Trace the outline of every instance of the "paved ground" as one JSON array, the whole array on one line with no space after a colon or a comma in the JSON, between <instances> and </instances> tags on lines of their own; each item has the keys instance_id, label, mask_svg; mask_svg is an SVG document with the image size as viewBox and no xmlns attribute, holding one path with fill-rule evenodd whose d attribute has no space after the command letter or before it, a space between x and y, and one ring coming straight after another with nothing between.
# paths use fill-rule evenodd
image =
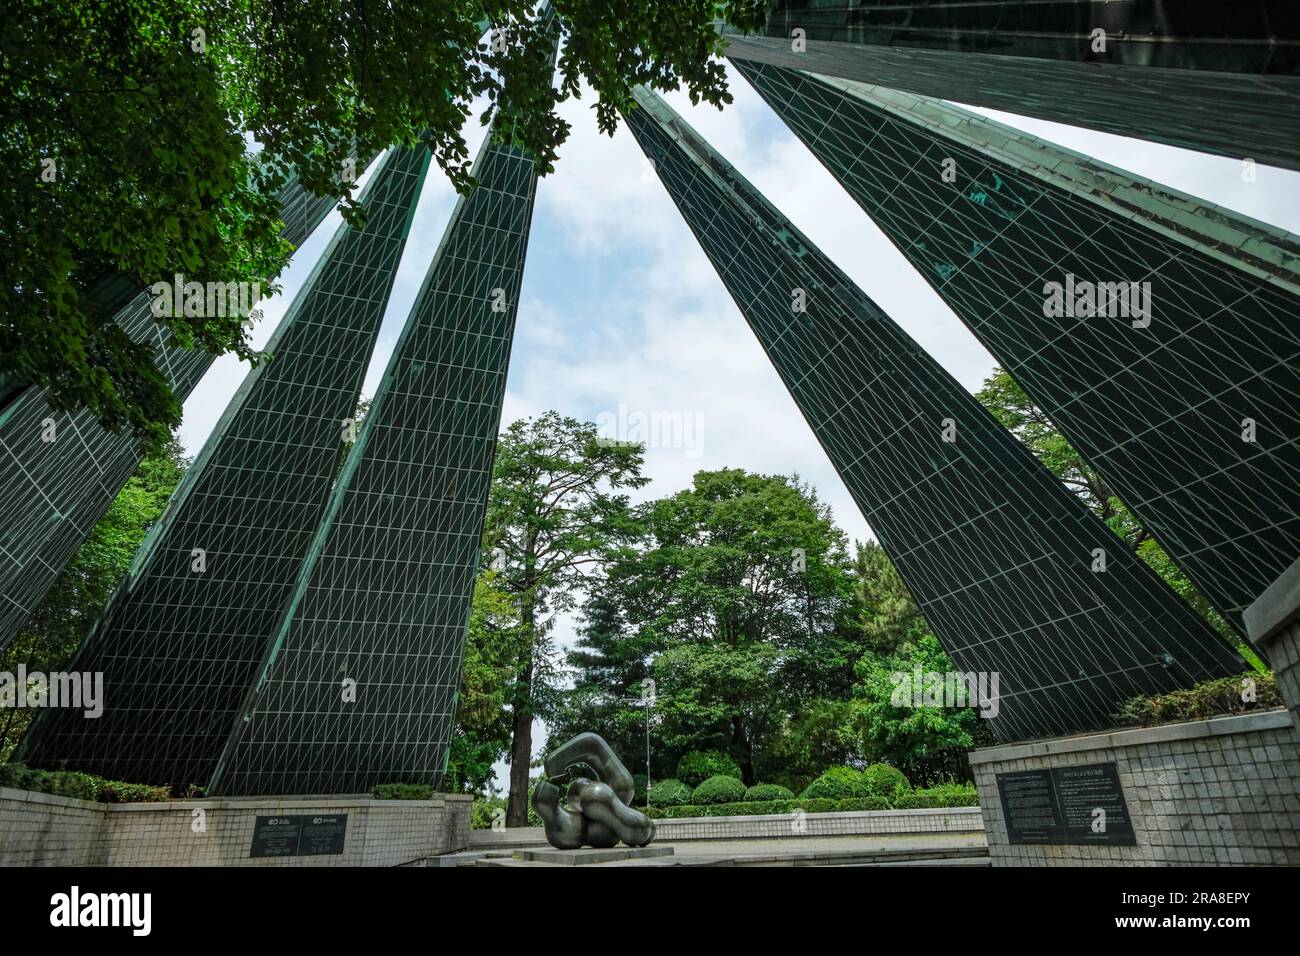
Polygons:
<instances>
[{"instance_id":1,"label":"paved ground","mask_svg":"<svg viewBox=\"0 0 1300 956\"><path fill-rule=\"evenodd\" d=\"M703 840L654 843L655 847L673 847L673 855L639 860L620 860L592 865L611 867L628 866L685 866L933 865L988 866L987 848L984 833L940 833L936 834L885 835L839 837L799 837L728 841ZM441 858L438 865L505 866L553 866L562 864L515 859L512 850L477 850Z\"/></svg>"}]
</instances>

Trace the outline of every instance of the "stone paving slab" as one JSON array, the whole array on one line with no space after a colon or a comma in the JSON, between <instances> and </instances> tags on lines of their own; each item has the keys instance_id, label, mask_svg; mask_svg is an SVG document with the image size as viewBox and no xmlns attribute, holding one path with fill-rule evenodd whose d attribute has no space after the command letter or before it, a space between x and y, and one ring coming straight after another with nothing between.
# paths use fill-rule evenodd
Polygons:
<instances>
[{"instance_id":1,"label":"stone paving slab","mask_svg":"<svg viewBox=\"0 0 1300 956\"><path fill-rule=\"evenodd\" d=\"M626 861L644 861L651 858L673 856L674 850L672 846L663 846L653 845L639 848L623 846L608 848L584 848L572 850L565 850L552 848L516 850L513 855L514 859L535 862L543 862L572 866L603 864Z\"/></svg>"}]
</instances>

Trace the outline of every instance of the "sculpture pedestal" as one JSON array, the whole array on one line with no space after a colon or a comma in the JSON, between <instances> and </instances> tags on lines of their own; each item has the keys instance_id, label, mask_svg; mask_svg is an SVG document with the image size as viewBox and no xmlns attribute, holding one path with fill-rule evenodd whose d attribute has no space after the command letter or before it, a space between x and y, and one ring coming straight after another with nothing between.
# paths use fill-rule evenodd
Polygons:
<instances>
[{"instance_id":1,"label":"sculpture pedestal","mask_svg":"<svg viewBox=\"0 0 1300 956\"><path fill-rule=\"evenodd\" d=\"M513 855L514 860L572 866L639 860L673 855L674 849L670 846L652 846L638 848L623 846L608 848L585 848L570 850L550 848L517 850Z\"/></svg>"}]
</instances>

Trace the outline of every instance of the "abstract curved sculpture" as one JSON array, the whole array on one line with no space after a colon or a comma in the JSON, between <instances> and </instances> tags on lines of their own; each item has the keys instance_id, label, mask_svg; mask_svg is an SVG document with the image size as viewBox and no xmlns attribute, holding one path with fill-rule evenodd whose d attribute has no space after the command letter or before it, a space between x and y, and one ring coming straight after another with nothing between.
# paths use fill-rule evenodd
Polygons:
<instances>
[{"instance_id":1,"label":"abstract curved sculpture","mask_svg":"<svg viewBox=\"0 0 1300 956\"><path fill-rule=\"evenodd\" d=\"M593 733L583 733L571 739L547 756L544 766L546 778L537 786L532 803L543 822L548 843L558 849L575 849L585 846L608 849L621 841L631 847L645 846L652 841L655 831L654 821L630 806L634 793L634 783L631 775L604 739ZM597 781L578 776L570 785L562 800L560 788L550 781L579 763L595 771Z\"/></svg>"}]
</instances>

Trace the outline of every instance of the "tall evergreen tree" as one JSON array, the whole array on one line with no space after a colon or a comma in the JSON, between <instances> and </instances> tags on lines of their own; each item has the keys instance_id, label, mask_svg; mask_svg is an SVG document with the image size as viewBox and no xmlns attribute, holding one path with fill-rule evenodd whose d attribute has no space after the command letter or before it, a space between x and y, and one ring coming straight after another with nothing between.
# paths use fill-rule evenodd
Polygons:
<instances>
[{"instance_id":1,"label":"tall evergreen tree","mask_svg":"<svg viewBox=\"0 0 1300 956\"><path fill-rule=\"evenodd\" d=\"M638 537L639 528L623 490L641 487L649 480L641 476L644 449L639 445L601 441L595 426L550 412L511 424L499 439L484 538L500 586L517 604L523 639L514 666L509 704L511 715L510 788L506 825L526 826L533 721L554 708L560 673L550 636L556 615L573 607L579 593L590 589L603 565Z\"/></svg>"}]
</instances>

